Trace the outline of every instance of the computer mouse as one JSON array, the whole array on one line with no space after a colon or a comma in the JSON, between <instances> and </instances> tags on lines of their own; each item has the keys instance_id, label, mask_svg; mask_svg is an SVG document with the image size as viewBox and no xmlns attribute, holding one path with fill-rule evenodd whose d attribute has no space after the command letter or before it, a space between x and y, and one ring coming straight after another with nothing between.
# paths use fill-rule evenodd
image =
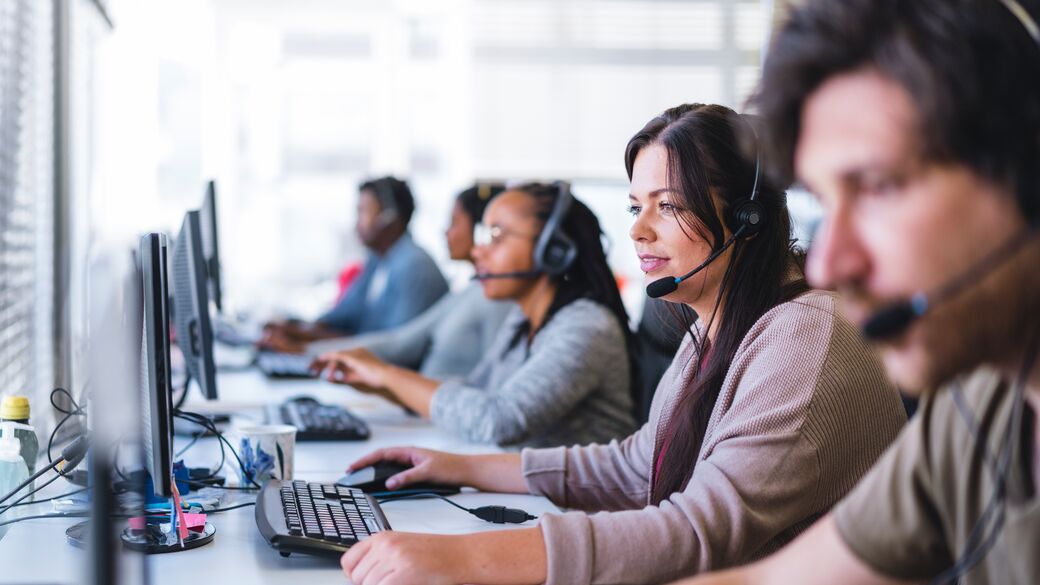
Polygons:
<instances>
[{"instance_id":1,"label":"computer mouse","mask_svg":"<svg viewBox=\"0 0 1040 585\"><path fill-rule=\"evenodd\" d=\"M411 468L411 465L390 461L381 461L372 465L358 469L337 480L338 485L360 489L366 493L394 493L407 492L411 493L426 492L432 492L444 495L454 494L460 491L457 486L452 486L422 482L407 485L401 490L388 490L386 486L386 480L396 474Z\"/></svg>"}]
</instances>

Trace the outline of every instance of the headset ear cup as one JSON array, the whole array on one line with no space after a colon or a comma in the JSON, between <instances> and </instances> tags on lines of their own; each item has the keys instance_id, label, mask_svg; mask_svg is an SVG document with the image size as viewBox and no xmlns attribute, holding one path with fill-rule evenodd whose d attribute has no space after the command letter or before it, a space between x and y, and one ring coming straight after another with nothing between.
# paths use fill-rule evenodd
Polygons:
<instances>
[{"instance_id":1,"label":"headset ear cup","mask_svg":"<svg viewBox=\"0 0 1040 585\"><path fill-rule=\"evenodd\" d=\"M766 222L766 216L764 208L759 202L749 199L745 199L736 203L730 216L730 230L735 233L743 227L742 237L749 237L759 232Z\"/></svg>"},{"instance_id":2,"label":"headset ear cup","mask_svg":"<svg viewBox=\"0 0 1040 585\"><path fill-rule=\"evenodd\" d=\"M557 233L551 238L538 257L536 263L538 268L548 274L556 276L566 272L576 260L577 254L577 249L572 240L563 233Z\"/></svg>"}]
</instances>

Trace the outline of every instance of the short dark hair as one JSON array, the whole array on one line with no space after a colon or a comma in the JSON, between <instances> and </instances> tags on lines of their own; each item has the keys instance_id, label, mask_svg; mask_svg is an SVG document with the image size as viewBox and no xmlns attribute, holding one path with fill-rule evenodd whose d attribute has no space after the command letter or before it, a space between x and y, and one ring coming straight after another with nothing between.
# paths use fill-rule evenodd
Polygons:
<instances>
[{"instance_id":1,"label":"short dark hair","mask_svg":"<svg viewBox=\"0 0 1040 585\"><path fill-rule=\"evenodd\" d=\"M491 182L479 182L474 185L466 189L458 194L457 200L463 210L470 218L473 224L481 223L485 209L492 199L505 190L505 186L503 183Z\"/></svg>"},{"instance_id":2,"label":"short dark hair","mask_svg":"<svg viewBox=\"0 0 1040 585\"><path fill-rule=\"evenodd\" d=\"M367 190L373 192L380 204L382 210L393 209L404 227L407 227L415 211L415 203L411 190L406 182L391 176L386 176L380 178L365 180L359 186L359 192Z\"/></svg>"},{"instance_id":3,"label":"short dark hair","mask_svg":"<svg viewBox=\"0 0 1040 585\"><path fill-rule=\"evenodd\" d=\"M765 61L761 83L751 101L766 121L762 132L772 170L782 182L794 180L793 155L798 138L803 107L810 95L830 77L863 69L873 69L907 90L916 108L917 128L913 129L925 161L963 164L982 176L1015 192L1023 216L1036 222L1040 214L1040 49L1022 24L1000 0L811 0L793 9L777 33ZM1035 16L1037 0L1019 0Z\"/></svg>"}]
</instances>

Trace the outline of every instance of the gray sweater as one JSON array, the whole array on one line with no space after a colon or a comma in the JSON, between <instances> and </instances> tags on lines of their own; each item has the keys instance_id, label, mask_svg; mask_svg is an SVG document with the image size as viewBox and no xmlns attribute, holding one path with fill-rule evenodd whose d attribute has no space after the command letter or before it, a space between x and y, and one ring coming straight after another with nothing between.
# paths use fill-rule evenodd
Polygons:
<instances>
[{"instance_id":1,"label":"gray sweater","mask_svg":"<svg viewBox=\"0 0 1040 585\"><path fill-rule=\"evenodd\" d=\"M475 442L491 442L505 446L552 446L608 440L626 435L634 429L630 388L630 367L623 330L617 319L607 308L590 300L580 299L562 307L529 342L526 334L512 344L525 317L518 307L506 318L497 337L477 366L465 380L444 382L436 391L431 402L431 418L435 424Z\"/></svg>"},{"instance_id":2,"label":"gray sweater","mask_svg":"<svg viewBox=\"0 0 1040 585\"><path fill-rule=\"evenodd\" d=\"M308 354L315 355L326 352L363 347L389 363L416 370L428 377L440 380L464 377L473 370L486 348L493 342L504 319L514 305L510 303L491 301L485 297L479 283L474 282L458 293L446 295L420 315L402 326L390 330L315 342L308 347Z\"/></svg>"},{"instance_id":3,"label":"gray sweater","mask_svg":"<svg viewBox=\"0 0 1040 585\"><path fill-rule=\"evenodd\" d=\"M854 326L838 316L835 295L813 291L767 312L747 333L731 363L709 421L692 476L686 487L657 506L649 505L654 468L677 401L692 386L692 367L699 359L688 335L658 387L647 425L624 441L582 447L523 450L523 471L529 490L566 507L610 511L591 515L581 512L543 515L540 520L548 555L548 584L653 583L746 563L777 549L807 527L853 487L895 437L906 420L903 408L876 355L864 344Z\"/></svg>"}]
</instances>

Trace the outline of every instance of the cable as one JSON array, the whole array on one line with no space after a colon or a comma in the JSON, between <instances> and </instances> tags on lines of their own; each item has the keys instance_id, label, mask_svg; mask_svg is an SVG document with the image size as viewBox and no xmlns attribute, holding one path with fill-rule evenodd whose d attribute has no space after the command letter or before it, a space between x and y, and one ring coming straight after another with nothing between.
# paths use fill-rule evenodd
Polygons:
<instances>
[{"instance_id":1,"label":"cable","mask_svg":"<svg viewBox=\"0 0 1040 585\"><path fill-rule=\"evenodd\" d=\"M0 527L1 527L29 520L53 518L80 518L89 516L89 512L77 512L73 513L60 513L26 516L2 522L0 522Z\"/></svg>"},{"instance_id":2,"label":"cable","mask_svg":"<svg viewBox=\"0 0 1040 585\"><path fill-rule=\"evenodd\" d=\"M193 487L206 488L234 491L246 491L255 492L257 488L251 487L231 486L217 485L205 482L205 481L189 479L187 483Z\"/></svg>"},{"instance_id":3,"label":"cable","mask_svg":"<svg viewBox=\"0 0 1040 585\"><path fill-rule=\"evenodd\" d=\"M45 488L62 476L63 475L59 473L41 485L25 493L13 503L0 508L0 515L2 515L9 510L19 505L22 501ZM26 505L34 503L35 502L26 502Z\"/></svg>"},{"instance_id":4,"label":"cable","mask_svg":"<svg viewBox=\"0 0 1040 585\"><path fill-rule=\"evenodd\" d=\"M180 411L186 400L189 391L189 387L191 380L191 376L190 371L186 371L186 376L183 387L183 390L180 396L177 400L173 405L175 412Z\"/></svg>"},{"instance_id":5,"label":"cable","mask_svg":"<svg viewBox=\"0 0 1040 585\"><path fill-rule=\"evenodd\" d=\"M174 415L176 417L193 422L202 426L208 430L220 440L222 457L221 464L218 470L223 466L224 458L224 446L226 445L237 462L242 474L254 488L258 489L262 488L254 479L251 474L247 472L246 467L232 445L227 440L211 420L204 416L197 413L186 412L176 409Z\"/></svg>"},{"instance_id":6,"label":"cable","mask_svg":"<svg viewBox=\"0 0 1040 585\"><path fill-rule=\"evenodd\" d=\"M451 505L486 521L498 524L510 523L519 524L532 520L537 520L537 516L532 515L523 510L501 506L484 506L472 509L465 507L442 495L432 492L425 492L421 493L410 493L397 496L389 495L376 500L381 504L406 499L437 498Z\"/></svg>"},{"instance_id":7,"label":"cable","mask_svg":"<svg viewBox=\"0 0 1040 585\"><path fill-rule=\"evenodd\" d=\"M191 447L195 445L198 440L206 434L203 432L193 434L190 442L185 446L175 453L174 459L180 459Z\"/></svg>"},{"instance_id":8,"label":"cable","mask_svg":"<svg viewBox=\"0 0 1040 585\"><path fill-rule=\"evenodd\" d=\"M88 488L80 488L75 490L59 495L37 500L30 502L25 502L13 504L10 507L18 507L34 505L38 504L66 498L83 492Z\"/></svg>"},{"instance_id":9,"label":"cable","mask_svg":"<svg viewBox=\"0 0 1040 585\"><path fill-rule=\"evenodd\" d=\"M80 436L62 450L61 458L50 463L25 480L13 490L4 495L0 500L0 504L14 496L25 487L31 485L35 480L54 468L63 463L67 463L59 472L59 476L63 476L74 468L81 462L85 455L90 441L84 436ZM29 493L34 493L38 490L33 490Z\"/></svg>"},{"instance_id":10,"label":"cable","mask_svg":"<svg viewBox=\"0 0 1040 585\"><path fill-rule=\"evenodd\" d=\"M184 412L178 410L174 412L174 416L193 423L203 427L205 431L193 434L192 439L187 445L175 454L174 460L181 458L183 454L201 438L205 436L207 431L216 436L220 434L210 419L196 413ZM217 476L224 465L226 460L226 454L223 442L218 442L220 448L221 458L214 471L204 477L195 479L211 479ZM202 419L211 424L206 424L196 419L195 417Z\"/></svg>"},{"instance_id":11,"label":"cable","mask_svg":"<svg viewBox=\"0 0 1040 585\"><path fill-rule=\"evenodd\" d=\"M1006 518L1007 503L1006 498L1007 482L1010 474L1013 446L1020 433L1024 402L1025 385L1040 352L1040 335L1037 335L1029 344L1024 362L1013 387L1013 402L1011 411L1008 416L1007 429L1003 437L996 467L990 459L987 446L976 421L967 410L958 392L960 388L955 388L954 400L972 435L976 450L982 453L994 474L993 494L968 536L963 550L954 565L936 577L932 582L938 584L955 582L965 575L993 549L1000 535ZM987 531L986 526L992 527Z\"/></svg>"},{"instance_id":12,"label":"cable","mask_svg":"<svg viewBox=\"0 0 1040 585\"><path fill-rule=\"evenodd\" d=\"M75 512L71 513L60 513L36 515L22 517L2 522L0 522L0 527L30 520L56 518L80 518L89 516L90 512ZM228 507L213 509L205 512L207 515L217 513L224 512L256 505L255 501L233 505ZM126 515L118 515L113 518L127 519L133 517ZM149 517L155 514L148 514ZM154 515L158 517L163 515Z\"/></svg>"},{"instance_id":13,"label":"cable","mask_svg":"<svg viewBox=\"0 0 1040 585\"><path fill-rule=\"evenodd\" d=\"M257 505L255 501L250 501L222 508L216 508L208 510L203 509L203 513L209 515ZM160 511L150 512L146 514L147 516L158 517L169 517L169 510L165 511Z\"/></svg>"},{"instance_id":14,"label":"cable","mask_svg":"<svg viewBox=\"0 0 1040 585\"><path fill-rule=\"evenodd\" d=\"M49 463L54 461L52 454L53 443L58 432L66 422L75 416L85 416L84 407L77 403L70 392L63 388L59 387L52 390L49 398L52 406L56 411L65 415L55 426L50 435L47 446L47 454ZM64 394L72 407L72 410L67 410L60 405L55 400L55 395Z\"/></svg>"}]
</instances>

